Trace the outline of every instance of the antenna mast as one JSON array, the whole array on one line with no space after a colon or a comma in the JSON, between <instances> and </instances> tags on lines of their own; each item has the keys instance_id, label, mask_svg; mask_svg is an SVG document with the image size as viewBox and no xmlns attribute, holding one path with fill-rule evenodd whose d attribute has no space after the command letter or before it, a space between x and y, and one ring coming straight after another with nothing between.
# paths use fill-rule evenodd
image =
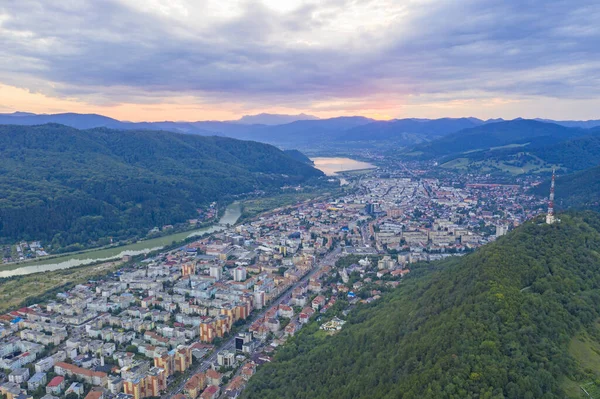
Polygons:
<instances>
[{"instance_id":1,"label":"antenna mast","mask_svg":"<svg viewBox=\"0 0 600 399\"><path fill-rule=\"evenodd\" d=\"M549 224L554 224L556 220L555 221L554 211L554 207L555 185L555 169L553 169L552 178L551 182L550 193L548 205L548 212L546 218L546 223Z\"/></svg>"}]
</instances>

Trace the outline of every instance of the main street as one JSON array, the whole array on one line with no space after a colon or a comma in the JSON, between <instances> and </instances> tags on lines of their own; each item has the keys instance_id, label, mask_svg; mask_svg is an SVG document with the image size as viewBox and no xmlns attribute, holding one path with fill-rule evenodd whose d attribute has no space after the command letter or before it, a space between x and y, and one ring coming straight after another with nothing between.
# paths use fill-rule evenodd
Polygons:
<instances>
[{"instance_id":1,"label":"main street","mask_svg":"<svg viewBox=\"0 0 600 399\"><path fill-rule=\"evenodd\" d=\"M248 318L244 326L244 332L257 320L264 317L266 313L270 310L278 307L281 303L289 301L292 291L297 287L305 283L317 272L327 265L334 265L341 254L341 247L338 245L321 259L317 260L317 265L308 273L297 282L291 286L285 291L267 307L259 313ZM216 361L218 353L225 350L234 350L235 336L233 333L232 336L215 348L210 356L205 359L198 365L189 369L184 375L185 377L175 386L169 386L166 393L160 397L163 399L167 399L181 392L189 378L193 375L199 372L206 372Z\"/></svg>"}]
</instances>

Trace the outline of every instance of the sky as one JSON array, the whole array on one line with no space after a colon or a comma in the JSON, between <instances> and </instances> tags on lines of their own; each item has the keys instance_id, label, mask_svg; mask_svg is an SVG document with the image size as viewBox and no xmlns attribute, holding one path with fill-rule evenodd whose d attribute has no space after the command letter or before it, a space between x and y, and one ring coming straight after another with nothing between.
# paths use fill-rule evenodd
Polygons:
<instances>
[{"instance_id":1,"label":"sky","mask_svg":"<svg viewBox=\"0 0 600 399\"><path fill-rule=\"evenodd\" d=\"M302 112L324 118L345 115L363 115L377 119L457 117L502 118L600 119L600 2L594 0L216 0L7 0L0 2L0 113L19 111L42 113L76 112L101 114L122 120L139 121L180 120L227 120L264 112L294 114Z\"/></svg>"}]
</instances>

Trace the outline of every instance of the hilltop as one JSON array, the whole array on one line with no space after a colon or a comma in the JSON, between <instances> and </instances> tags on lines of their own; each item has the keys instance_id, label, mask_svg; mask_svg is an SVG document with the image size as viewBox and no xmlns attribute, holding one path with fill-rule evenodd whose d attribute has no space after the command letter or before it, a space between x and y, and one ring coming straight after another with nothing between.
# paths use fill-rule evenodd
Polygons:
<instances>
[{"instance_id":1,"label":"hilltop","mask_svg":"<svg viewBox=\"0 0 600 399\"><path fill-rule=\"evenodd\" d=\"M0 236L5 243L23 239L50 242L54 248L75 244L85 244L107 240L110 235L116 239L145 235L151 227L184 222L199 217L198 209L214 201L227 201L241 195L256 191L277 192L283 185L303 183L324 175L311 166L293 159L275 147L265 144L220 137L205 137L157 131L125 131L102 128L80 130L55 124L37 126L0 126L0 192L5 193L0 199Z\"/></svg>"},{"instance_id":2,"label":"hilltop","mask_svg":"<svg viewBox=\"0 0 600 399\"><path fill-rule=\"evenodd\" d=\"M590 358L600 364L600 358L589 349L582 357L579 347L597 347L600 340L600 325L596 322L600 316L600 215L590 212L579 214L561 214L562 222L551 226L541 223L539 219L526 223L509 234L471 254L429 264L413 265L411 273L397 289L372 304L362 305L350 313L342 331L331 337L306 328L279 350L274 362L264 365L250 381L244 394L244 398L339 398L343 399L410 398L550 398L580 397L579 384L594 384L600 374L600 367L589 367Z\"/></svg>"}]
</instances>

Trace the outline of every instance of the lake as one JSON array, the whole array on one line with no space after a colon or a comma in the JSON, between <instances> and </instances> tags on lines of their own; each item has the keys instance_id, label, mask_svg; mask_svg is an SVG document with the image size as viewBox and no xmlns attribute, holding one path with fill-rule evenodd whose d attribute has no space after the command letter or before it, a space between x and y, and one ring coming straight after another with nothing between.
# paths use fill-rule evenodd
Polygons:
<instances>
[{"instance_id":1,"label":"lake","mask_svg":"<svg viewBox=\"0 0 600 399\"><path fill-rule=\"evenodd\" d=\"M229 205L220 220L218 224L206 228L173 234L151 239L139 241L135 243L118 247L105 248L60 256L47 259L42 259L18 264L0 265L0 278L12 276L29 274L68 268L92 263L100 261L106 261L115 259L119 259L126 255L137 255L159 250L175 241L178 242L190 237L198 236L223 230L227 224L231 225L235 224L241 215L242 211L240 203L236 202Z\"/></svg>"},{"instance_id":2,"label":"lake","mask_svg":"<svg viewBox=\"0 0 600 399\"><path fill-rule=\"evenodd\" d=\"M366 162L354 160L349 158L335 157L316 157L311 159L314 163L315 168L319 169L329 176L333 176L339 172L367 169L374 169L376 166Z\"/></svg>"}]
</instances>

